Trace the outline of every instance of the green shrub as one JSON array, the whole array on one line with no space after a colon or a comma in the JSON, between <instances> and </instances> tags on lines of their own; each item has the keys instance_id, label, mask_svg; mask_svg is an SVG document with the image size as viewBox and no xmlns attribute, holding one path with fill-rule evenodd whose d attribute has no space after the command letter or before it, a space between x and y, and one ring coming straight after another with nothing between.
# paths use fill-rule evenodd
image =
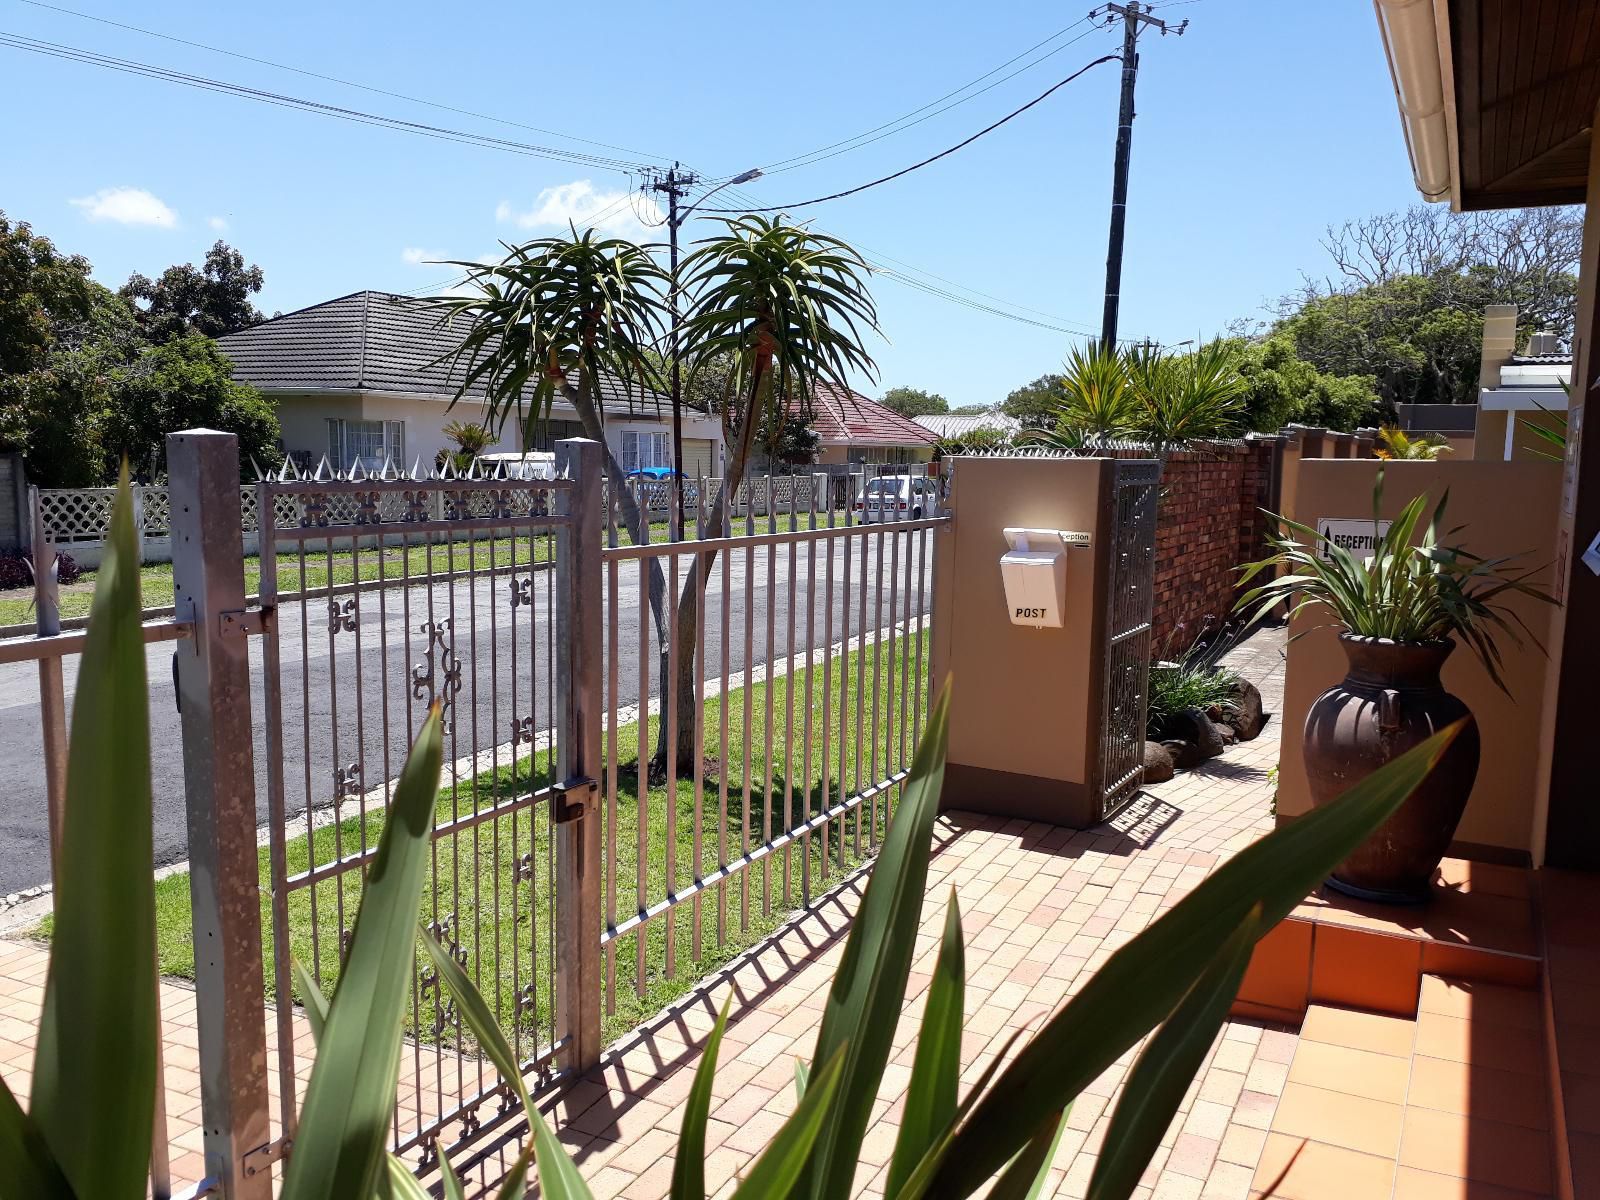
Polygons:
<instances>
[{"instance_id":1,"label":"green shrub","mask_svg":"<svg viewBox=\"0 0 1600 1200\"><path fill-rule=\"evenodd\" d=\"M1237 631L1231 626L1216 627L1214 618L1207 617L1200 633L1176 658L1164 658L1151 664L1147 692L1147 735L1156 741L1166 736L1171 719L1191 707L1203 710L1220 707L1225 713L1233 710L1232 689L1239 679L1236 673L1220 665L1219 659L1237 642ZM1185 626L1180 624L1168 640L1168 653L1173 639L1184 633Z\"/></svg>"}]
</instances>

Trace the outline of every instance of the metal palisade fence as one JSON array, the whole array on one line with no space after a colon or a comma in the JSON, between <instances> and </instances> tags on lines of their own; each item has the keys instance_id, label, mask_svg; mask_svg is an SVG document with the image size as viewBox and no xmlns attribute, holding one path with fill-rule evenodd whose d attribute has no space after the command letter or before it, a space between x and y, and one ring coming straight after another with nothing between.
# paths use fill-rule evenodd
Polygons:
<instances>
[{"instance_id":1,"label":"metal palisade fence","mask_svg":"<svg viewBox=\"0 0 1600 1200\"><path fill-rule=\"evenodd\" d=\"M242 487L232 436L193 430L168 439L172 478L143 510L145 535L170 537L176 584L172 617L146 621L146 640L176 640L205 1174L177 1194L267 1198L274 1161L293 1151L297 1099L315 1053L290 986L294 961L333 992L403 761L430 704L442 706L447 742L421 917L482 991L533 1084L552 1088L598 1062L603 1047L867 861L887 828L927 713L934 531L946 521L938 482L914 467L754 478L725 498L721 481L625 481L612 495L597 442L562 442L553 478L516 478L504 470L285 473ZM420 956L414 967L391 1145L422 1174L434 1170L441 1145L465 1169L519 1118L512 1090L477 1048L435 971ZM38 662L51 809L58 809L64 763L66 698L60 663L81 645L83 632L58 628L47 570L39 587L39 637L0 639L0 662ZM151 1194L171 1196L167 1125L158 1125ZM45 563L52 537L40 503L34 541ZM624 489L646 520L629 535Z\"/></svg>"}]
</instances>

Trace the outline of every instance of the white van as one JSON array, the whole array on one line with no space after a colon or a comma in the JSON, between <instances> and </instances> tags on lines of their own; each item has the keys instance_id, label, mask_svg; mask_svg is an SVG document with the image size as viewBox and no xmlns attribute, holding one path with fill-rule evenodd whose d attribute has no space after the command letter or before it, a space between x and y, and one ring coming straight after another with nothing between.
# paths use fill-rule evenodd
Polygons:
<instances>
[{"instance_id":1,"label":"white van","mask_svg":"<svg viewBox=\"0 0 1600 1200\"><path fill-rule=\"evenodd\" d=\"M881 521L916 519L942 516L942 504L938 481L924 476L880 476L868 480L863 491L856 499L853 506L857 520L866 523Z\"/></svg>"}]
</instances>

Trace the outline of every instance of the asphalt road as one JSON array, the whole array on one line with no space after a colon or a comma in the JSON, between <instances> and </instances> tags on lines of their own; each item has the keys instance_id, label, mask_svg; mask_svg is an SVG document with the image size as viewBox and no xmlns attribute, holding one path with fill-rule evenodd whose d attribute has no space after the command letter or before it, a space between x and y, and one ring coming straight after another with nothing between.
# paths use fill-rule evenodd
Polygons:
<instances>
[{"instance_id":1,"label":"asphalt road","mask_svg":"<svg viewBox=\"0 0 1600 1200\"><path fill-rule=\"evenodd\" d=\"M503 570L496 577L361 592L354 627L330 634L329 602L325 597L280 605L278 629L283 774L287 809L294 813L332 798L341 772L357 792L395 777L430 693L413 673L439 687L453 662L459 669L447 759L510 743L516 726L541 732L552 725L555 572L535 572L524 603L512 607L510 582ZM729 600L724 606L721 561L711 570L707 601L705 649L706 678L720 679L723 625L729 629L728 670L737 671L805 651L810 613L812 646L822 647L829 604L835 639L861 629L861 597L865 587L868 630L930 610L932 539L927 532L902 537L897 575L891 571L893 538L852 539L848 597L842 541L832 542L834 577L831 598L825 586L828 549L782 546L735 552L728 560ZM49 881L48 837L35 665L0 664L0 771L9 782L0 815L0 895ZM182 642L153 644L147 654L151 701L156 864L187 857L181 728L172 685L172 654L187 652ZM636 560L619 563L617 599L618 693L622 705L638 704L641 638L653 663L655 642ZM258 821L266 821L268 807L263 639L251 638ZM918 597L909 547L920 540L923 583ZM69 707L78 682L76 657L64 664ZM646 673L645 696L658 695L654 666ZM435 638L423 630L430 623L440 629Z\"/></svg>"}]
</instances>

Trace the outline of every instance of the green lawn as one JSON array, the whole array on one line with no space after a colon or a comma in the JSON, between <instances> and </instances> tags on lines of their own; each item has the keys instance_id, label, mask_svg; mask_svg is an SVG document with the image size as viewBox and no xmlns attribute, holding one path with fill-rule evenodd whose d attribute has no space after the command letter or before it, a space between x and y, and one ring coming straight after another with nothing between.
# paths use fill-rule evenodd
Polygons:
<instances>
[{"instance_id":1,"label":"green lawn","mask_svg":"<svg viewBox=\"0 0 1600 1200\"><path fill-rule=\"evenodd\" d=\"M358 553L340 549L331 555L319 550L316 541L310 542L302 580L299 558L280 554L277 571L280 594L311 588L344 585L357 581L396 580L408 572L417 583L429 573L496 567L550 561L549 535L504 537L490 541L458 542L451 547L419 545L408 548L363 549ZM171 607L174 594L171 563L149 564L141 569L142 600L146 609ZM96 579L95 571L85 571L77 581L60 589L61 616L66 619L88 616ZM0 595L0 625L26 624L33 620L32 589L16 589ZM258 558L252 555L244 559L246 593L259 592L260 571ZM652 541L667 541L668 527L664 522L652 525ZM778 531L789 532L792 518L782 513L777 522ZM632 545L627 532L619 527L619 545ZM795 526L808 528L808 514L793 518ZM766 532L769 527L766 518L757 518L757 531ZM735 522L735 532L742 532L743 520ZM686 536L695 536L692 520Z\"/></svg>"},{"instance_id":2,"label":"green lawn","mask_svg":"<svg viewBox=\"0 0 1600 1200\"><path fill-rule=\"evenodd\" d=\"M891 657L888 641L831 660L830 759L821 762L822 665L749 688L751 748L744 754L746 688L729 693L728 840L731 858L738 853L748 763L750 846L760 845L770 806L775 831L787 826L783 815L820 812L823 779L837 804L841 769L849 793L900 766L901 671L927 712L927 695L917 684L918 643L898 637ZM549 1040L553 968L550 923L552 853L547 811L543 805L434 839L434 868L424 897L422 919L442 925L506 1029L526 1049ZM838 823L833 824L825 859L820 837L773 854L701 897L702 933L698 956L692 938L692 899L674 911L676 962L667 962L668 919L660 916L645 925L642 976L637 931L613 941L617 1004L604 1018L608 1041L651 1015L780 924L801 902L801 873L809 874L813 896L838 879ZM317 970L325 991L336 981L341 929L354 922L358 875L324 880L290 894L292 954ZM679 779L671 806L664 786L648 787L643 842L648 903L663 899L670 869L680 888L694 880L694 781ZM640 834L637 724L617 731L618 783L615 814L617 917L620 924L635 911ZM542 753L473 780L464 779L440 789L436 812L441 823L526 792L550 779L548 754ZM192 978L194 969L188 876L179 873L157 884L158 949L162 973ZM380 810L317 828L313 836L318 863L374 845L384 821ZM846 871L858 866L885 825L887 799L880 798L870 815L858 810L844 819ZM707 779L702 807L702 865L709 873L717 864L718 785ZM436 1027L435 995L423 993L417 1022L422 1039L457 1041L455 1026ZM273 990L267 850L259 854L267 986ZM308 861L308 840L303 833L287 843L290 872L304 871ZM721 701L706 701L707 747L715 747L722 717ZM863 672L860 776L855 765L857 670ZM839 755L840 688L845 694L845 762ZM808 700L812 715L812 753L806 762L804 724ZM769 698L773 744L770 779L765 768ZM877 743L874 747L874 659L883 665L877 676ZM725 903L727 937L718 939L718 910ZM610 813L603 813L602 845L610 845ZM782 736L792 702L794 739ZM918 698L904 697L908 726ZM652 717L648 731L653 747L660 722Z\"/></svg>"}]
</instances>

